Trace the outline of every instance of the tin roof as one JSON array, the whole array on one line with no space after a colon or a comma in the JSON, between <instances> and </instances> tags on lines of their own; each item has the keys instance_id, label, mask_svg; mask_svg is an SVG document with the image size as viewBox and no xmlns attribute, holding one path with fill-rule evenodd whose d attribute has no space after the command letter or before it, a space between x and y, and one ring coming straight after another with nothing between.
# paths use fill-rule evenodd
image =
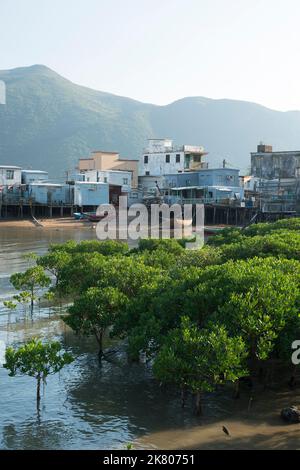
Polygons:
<instances>
[{"instance_id":1,"label":"tin roof","mask_svg":"<svg viewBox=\"0 0 300 470\"><path fill-rule=\"evenodd\" d=\"M21 167L17 166L7 165L0 165L0 168L3 169L16 169L21 170Z\"/></svg>"},{"instance_id":2,"label":"tin roof","mask_svg":"<svg viewBox=\"0 0 300 470\"><path fill-rule=\"evenodd\" d=\"M22 173L40 174L48 174L48 172L47 171L39 170L28 170L30 169L23 170L22 168Z\"/></svg>"},{"instance_id":3,"label":"tin roof","mask_svg":"<svg viewBox=\"0 0 300 470\"><path fill-rule=\"evenodd\" d=\"M75 185L108 185L108 183L101 182L85 181L75 181Z\"/></svg>"}]
</instances>

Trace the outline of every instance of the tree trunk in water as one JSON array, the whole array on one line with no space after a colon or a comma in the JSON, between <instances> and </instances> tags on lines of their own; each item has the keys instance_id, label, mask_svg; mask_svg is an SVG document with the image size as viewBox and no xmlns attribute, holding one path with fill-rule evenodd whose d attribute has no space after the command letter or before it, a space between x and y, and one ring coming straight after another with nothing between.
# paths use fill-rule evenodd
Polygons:
<instances>
[{"instance_id":1,"label":"tree trunk in water","mask_svg":"<svg viewBox=\"0 0 300 470\"><path fill-rule=\"evenodd\" d=\"M39 406L40 401L41 397L40 390L41 383L41 379L40 375L38 375L37 380L37 406Z\"/></svg>"},{"instance_id":2,"label":"tree trunk in water","mask_svg":"<svg viewBox=\"0 0 300 470\"><path fill-rule=\"evenodd\" d=\"M95 333L97 341L99 347L98 356L100 363L103 357L103 332L101 329L100 333Z\"/></svg>"},{"instance_id":3,"label":"tree trunk in water","mask_svg":"<svg viewBox=\"0 0 300 470\"><path fill-rule=\"evenodd\" d=\"M181 408L184 408L185 407L186 397L186 391L184 387L182 387L181 390Z\"/></svg>"},{"instance_id":4,"label":"tree trunk in water","mask_svg":"<svg viewBox=\"0 0 300 470\"><path fill-rule=\"evenodd\" d=\"M235 383L235 388L233 396L234 399L239 399L240 397L240 383L239 378Z\"/></svg>"},{"instance_id":5,"label":"tree trunk in water","mask_svg":"<svg viewBox=\"0 0 300 470\"><path fill-rule=\"evenodd\" d=\"M250 378L252 381L255 376L257 366L257 362L256 349L257 351L256 343L256 339L257 338L254 337L250 338L250 347L249 364L249 368Z\"/></svg>"},{"instance_id":6,"label":"tree trunk in water","mask_svg":"<svg viewBox=\"0 0 300 470\"><path fill-rule=\"evenodd\" d=\"M34 293L32 288L31 293L31 315L33 315L34 303Z\"/></svg>"},{"instance_id":7,"label":"tree trunk in water","mask_svg":"<svg viewBox=\"0 0 300 470\"><path fill-rule=\"evenodd\" d=\"M201 397L201 393L199 392L197 392L195 398L195 412L196 416L198 416L202 415L202 410Z\"/></svg>"}]
</instances>

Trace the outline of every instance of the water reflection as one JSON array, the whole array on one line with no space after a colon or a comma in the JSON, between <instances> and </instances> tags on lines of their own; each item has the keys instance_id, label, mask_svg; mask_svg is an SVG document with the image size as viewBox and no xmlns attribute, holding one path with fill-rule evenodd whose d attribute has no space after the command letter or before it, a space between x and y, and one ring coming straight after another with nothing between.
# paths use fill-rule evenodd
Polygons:
<instances>
[{"instance_id":1,"label":"water reflection","mask_svg":"<svg viewBox=\"0 0 300 470\"><path fill-rule=\"evenodd\" d=\"M40 416L37 416L35 397L35 380L28 377L9 378L6 370L0 367L0 404L1 410L0 433L0 447L5 449L94 448L120 448L130 441L151 431L174 425L179 426L185 423L186 417L184 413L178 413L178 402L174 401L172 391L168 394L162 393L147 367L127 363L126 355L122 352L109 363L105 361L100 368L97 357L97 347L93 338L76 338L61 320L57 312L49 311L48 307L41 305L32 318L21 307L12 312L0 306L0 340L7 344L24 342L31 337L38 336L49 339L58 339L76 358L75 362L65 368L59 375L48 378L45 396L42 400ZM34 251L41 255L46 251L49 243L65 241L73 237L78 240L96 237L93 231L51 231L27 230L23 233L19 231L1 229L0 234L0 301L11 298L14 292L9 282L9 275L26 268L27 263L22 255Z\"/></svg>"},{"instance_id":2,"label":"water reflection","mask_svg":"<svg viewBox=\"0 0 300 470\"><path fill-rule=\"evenodd\" d=\"M29 377L9 378L6 370L0 366L0 449L106 449L123 448L126 443L136 441L143 447L157 446L161 448L175 448L186 447L207 441L207 448L228 447L221 430L220 419L228 419L234 415L239 418L234 424L230 424L230 429L239 433L242 442L248 442L247 435L257 428L257 421L247 415L249 396L245 395L240 401L233 402L231 396L220 391L204 399L205 417L200 420L191 416L191 407L181 410L177 394L170 389L162 390L154 380L148 367L134 364L128 364L122 349L112 362L105 362L99 367L96 344L93 338L81 338L74 336L62 321L57 310L41 305L32 318L20 307L14 313L3 308L1 300L11 298L14 292L9 282L9 275L25 268L24 253L35 251L40 254L46 252L49 242L62 242L72 238L78 240L96 237L91 230L62 231L24 230L0 229L0 343L3 350L3 344L21 343L33 336L60 340L64 348L75 356L76 360L55 376L49 377L41 404L40 415L37 414L35 380ZM266 408L271 416L278 395L274 394L263 399L254 400L253 413L259 414L258 401L261 407L260 423L266 419ZM267 437L272 426L284 431L284 427L272 418L263 431ZM295 447L300 440L298 427L288 439L295 438ZM286 405L290 398L288 394L277 404L281 407ZM182 434L183 428L187 430L186 436L192 436L190 440ZM248 426L251 420L252 428ZM239 419L245 420L240 424Z\"/></svg>"}]
</instances>

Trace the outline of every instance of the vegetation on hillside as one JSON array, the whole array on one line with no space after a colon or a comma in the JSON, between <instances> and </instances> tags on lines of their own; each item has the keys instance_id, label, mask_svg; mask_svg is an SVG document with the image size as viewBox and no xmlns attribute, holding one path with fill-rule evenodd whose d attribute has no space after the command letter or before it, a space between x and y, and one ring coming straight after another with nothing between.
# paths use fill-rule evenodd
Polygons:
<instances>
[{"instance_id":1,"label":"vegetation on hillside","mask_svg":"<svg viewBox=\"0 0 300 470\"><path fill-rule=\"evenodd\" d=\"M253 147L253 142L259 142L261 135L266 135L275 147L297 148L299 142L300 112L282 113L251 103L229 100L213 100L201 97L184 98L165 106L157 106L76 85L45 66L36 65L0 72L0 80L5 81L7 93L7 106L0 106L0 163L21 165L50 171L53 177L65 177L65 171L73 169L78 158L88 156L91 151L99 149L119 152L124 156L130 158L139 158L148 138L170 136L176 138L176 144L204 145L210 153L209 160L213 166L221 163L213 155L230 155L231 162L244 170L249 164L249 152ZM199 136L205 136L205 141L198 142ZM239 139L235 139L238 131Z\"/></svg>"}]
</instances>

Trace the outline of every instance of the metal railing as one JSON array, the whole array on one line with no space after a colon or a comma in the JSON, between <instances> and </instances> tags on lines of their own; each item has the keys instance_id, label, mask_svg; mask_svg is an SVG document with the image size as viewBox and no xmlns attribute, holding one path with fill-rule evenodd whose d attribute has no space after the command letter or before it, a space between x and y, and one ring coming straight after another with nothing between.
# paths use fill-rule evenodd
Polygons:
<instances>
[{"instance_id":1,"label":"metal railing","mask_svg":"<svg viewBox=\"0 0 300 470\"><path fill-rule=\"evenodd\" d=\"M202 198L183 198L165 197L170 201L171 201L175 203L184 204L218 204L234 206L241 206L241 200L239 199L223 198L210 198L206 197Z\"/></svg>"}]
</instances>

